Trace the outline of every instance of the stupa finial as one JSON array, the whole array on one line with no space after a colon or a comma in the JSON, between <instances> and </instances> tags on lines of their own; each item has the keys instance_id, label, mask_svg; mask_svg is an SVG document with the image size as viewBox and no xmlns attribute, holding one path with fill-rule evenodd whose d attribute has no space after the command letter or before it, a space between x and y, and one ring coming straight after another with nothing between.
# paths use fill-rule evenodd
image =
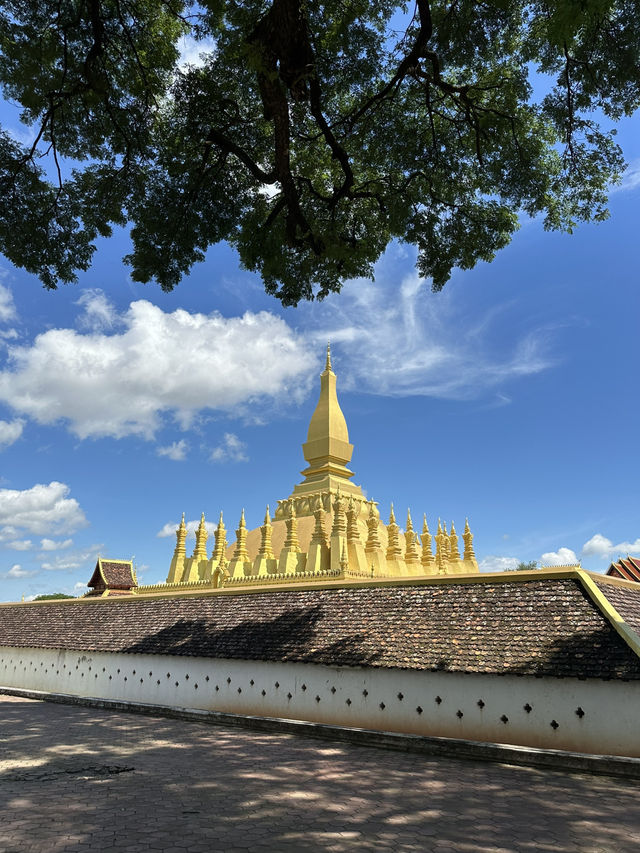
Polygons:
<instances>
[{"instance_id":1,"label":"stupa finial","mask_svg":"<svg viewBox=\"0 0 640 853\"><path fill-rule=\"evenodd\" d=\"M332 371L331 358L330 341L328 341L327 344L326 362L325 369L327 371Z\"/></svg>"}]
</instances>

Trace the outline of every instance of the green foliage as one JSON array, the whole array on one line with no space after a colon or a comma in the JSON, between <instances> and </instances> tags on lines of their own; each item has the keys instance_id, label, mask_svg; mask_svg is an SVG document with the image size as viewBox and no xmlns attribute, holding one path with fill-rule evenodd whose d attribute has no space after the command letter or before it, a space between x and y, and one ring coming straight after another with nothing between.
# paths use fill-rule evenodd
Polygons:
<instances>
[{"instance_id":1,"label":"green foliage","mask_svg":"<svg viewBox=\"0 0 640 853\"><path fill-rule=\"evenodd\" d=\"M344 278L372 275L373 266L392 238L404 240L418 247L418 269L440 290L456 266L467 270L507 245L518 226L518 214L543 215L546 228L571 231L579 221L606 219L607 186L619 178L625 164L612 132L598 127L598 114L614 121L638 109L640 20L634 0L418 0L412 15L392 0L327 0L323 4L288 0L204 0L198 4L170 0L11 0L0 3L0 83L6 97L23 106L22 120L33 128L34 143L25 146L0 129L0 249L12 262L37 274L49 289L89 267L97 236L109 236L113 225L131 225L133 278L171 290L211 245L225 239L237 248L244 267L261 273L267 290L287 305L338 291ZM202 66L179 66L178 43L185 33L200 41L205 56ZM534 103L528 76L536 71L550 75L549 94Z\"/></svg>"},{"instance_id":2,"label":"green foliage","mask_svg":"<svg viewBox=\"0 0 640 853\"><path fill-rule=\"evenodd\" d=\"M61 593L54 593L52 594L44 594L37 596L32 600L36 601L55 600L66 599L70 599L74 598L74 596Z\"/></svg>"},{"instance_id":3,"label":"green foliage","mask_svg":"<svg viewBox=\"0 0 640 853\"><path fill-rule=\"evenodd\" d=\"M537 561L522 562L522 560L518 565L513 571L531 571L536 570L540 567L538 567Z\"/></svg>"}]
</instances>

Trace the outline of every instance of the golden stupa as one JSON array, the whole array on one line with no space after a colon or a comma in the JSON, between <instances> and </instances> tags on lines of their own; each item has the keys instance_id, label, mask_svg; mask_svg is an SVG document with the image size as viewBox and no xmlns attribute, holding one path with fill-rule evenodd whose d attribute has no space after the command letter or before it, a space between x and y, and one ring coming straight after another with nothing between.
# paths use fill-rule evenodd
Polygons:
<instances>
[{"instance_id":1,"label":"golden stupa","mask_svg":"<svg viewBox=\"0 0 640 853\"><path fill-rule=\"evenodd\" d=\"M177 542L166 583L158 586L170 590L246 585L268 586L299 581L362 581L368 579L478 573L478 567L473 548L473 536L466 521L463 535L464 549L461 556L458 536L452 522L450 530L439 519L436 534L431 535L424 515L421 535L415 532L409 510L404 531L397 524L392 503L388 524L382 521L375 501L367 499L361 488L352 482L353 473L347 468L353 452L346 422L338 400L330 350L328 345L325 369L321 375L320 396L309 426L307 440L301 448L308 466L301 472L304 478L287 499L279 500L272 519L268 505L263 524L254 530L247 530L243 509L236 532L235 542L228 544L222 511L214 535L215 543L210 557L207 551L208 533L203 512L196 534L196 544L191 557L186 554L186 526L183 518L176 532Z\"/></svg>"}]
</instances>

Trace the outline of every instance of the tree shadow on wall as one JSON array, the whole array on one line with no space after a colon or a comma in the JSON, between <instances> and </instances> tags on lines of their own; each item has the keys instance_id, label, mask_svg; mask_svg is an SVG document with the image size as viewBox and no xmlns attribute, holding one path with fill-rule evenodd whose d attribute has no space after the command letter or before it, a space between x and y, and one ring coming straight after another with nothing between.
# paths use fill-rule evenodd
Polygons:
<instances>
[{"instance_id":1,"label":"tree shadow on wall","mask_svg":"<svg viewBox=\"0 0 640 853\"><path fill-rule=\"evenodd\" d=\"M128 653L174 655L251 660L302 662L343 666L359 666L371 664L380 657L380 651L372 648L370 639L362 632L336 638L335 633L323 635L320 626L322 619L322 608L318 605L307 608L297 608L271 618L247 620L230 627L213 626L204 619L180 619L170 626L150 634L121 650Z\"/></svg>"}]
</instances>

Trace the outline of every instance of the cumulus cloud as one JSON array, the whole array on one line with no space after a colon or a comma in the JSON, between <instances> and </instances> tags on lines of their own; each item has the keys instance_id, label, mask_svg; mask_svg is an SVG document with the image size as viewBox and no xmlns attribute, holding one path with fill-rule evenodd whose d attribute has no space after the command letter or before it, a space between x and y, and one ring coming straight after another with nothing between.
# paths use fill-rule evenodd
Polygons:
<instances>
[{"instance_id":1,"label":"cumulus cloud","mask_svg":"<svg viewBox=\"0 0 640 853\"><path fill-rule=\"evenodd\" d=\"M605 560L610 560L620 555L624 556L627 554L635 555L640 553L640 537L633 542L625 541L614 544L612 540L599 533L597 533L582 546L582 554L585 556L593 556Z\"/></svg>"},{"instance_id":2,"label":"cumulus cloud","mask_svg":"<svg viewBox=\"0 0 640 853\"><path fill-rule=\"evenodd\" d=\"M32 541L28 539L23 540L16 540L7 542L4 547L15 550L20 551L27 551L32 549L33 545Z\"/></svg>"},{"instance_id":3,"label":"cumulus cloud","mask_svg":"<svg viewBox=\"0 0 640 853\"><path fill-rule=\"evenodd\" d=\"M511 557L492 555L488 555L479 562L479 570L482 572L501 572L515 570L521 561L515 557Z\"/></svg>"},{"instance_id":4,"label":"cumulus cloud","mask_svg":"<svg viewBox=\"0 0 640 853\"><path fill-rule=\"evenodd\" d=\"M87 525L87 521L83 512L76 499L68 497L70 490L66 484L54 481L48 484L37 484L25 490L0 489L0 539L14 539L18 530L24 530L37 535L58 534L70 532Z\"/></svg>"},{"instance_id":5,"label":"cumulus cloud","mask_svg":"<svg viewBox=\"0 0 640 853\"><path fill-rule=\"evenodd\" d=\"M247 462L248 458L246 452L246 443L242 442L235 433L225 433L223 440L218 446L213 449L209 457L211 462Z\"/></svg>"},{"instance_id":6,"label":"cumulus cloud","mask_svg":"<svg viewBox=\"0 0 640 853\"><path fill-rule=\"evenodd\" d=\"M42 538L40 545L40 550L48 552L67 549L73 544L73 540L71 538L61 541L57 541L47 538Z\"/></svg>"},{"instance_id":7,"label":"cumulus cloud","mask_svg":"<svg viewBox=\"0 0 640 853\"><path fill-rule=\"evenodd\" d=\"M26 570L19 564L14 564L8 571L2 574L3 579L17 579L30 577L37 574L39 570Z\"/></svg>"},{"instance_id":8,"label":"cumulus cloud","mask_svg":"<svg viewBox=\"0 0 640 853\"><path fill-rule=\"evenodd\" d=\"M0 322L5 323L13 321L17 317L12 293L10 289L0 283Z\"/></svg>"},{"instance_id":9,"label":"cumulus cloud","mask_svg":"<svg viewBox=\"0 0 640 853\"><path fill-rule=\"evenodd\" d=\"M540 565L549 566L576 565L579 561L577 555L572 549L566 547L562 547L554 552L546 552L541 555L539 562Z\"/></svg>"},{"instance_id":10,"label":"cumulus cloud","mask_svg":"<svg viewBox=\"0 0 640 853\"><path fill-rule=\"evenodd\" d=\"M363 280L347 282L337 299L327 298L318 311L315 306L318 330L315 337L318 342L329 339L340 345L340 353L348 359L348 373L341 373L342 387L387 396L421 395L452 399L473 399L488 391L498 394L499 387L509 380L536 374L552 366L553 361L548 352L548 330L536 330L517 339L505 352L496 352L496 340L491 334L492 313L477 317L465 317L459 303L452 298L449 291L433 296L426 281L412 272L402 282L400 287L385 274L379 276L376 285ZM510 399L503 394L498 397L500 405L508 404Z\"/></svg>"},{"instance_id":11,"label":"cumulus cloud","mask_svg":"<svg viewBox=\"0 0 640 853\"><path fill-rule=\"evenodd\" d=\"M24 422L18 418L10 422L2 420L0 420L0 451L12 444L19 439L23 432Z\"/></svg>"},{"instance_id":12,"label":"cumulus cloud","mask_svg":"<svg viewBox=\"0 0 640 853\"><path fill-rule=\"evenodd\" d=\"M85 549L56 556L52 561L48 561L41 563L41 568L47 571L72 571L81 568L86 568L89 574L93 571L95 562L100 554L104 549L104 544L94 544Z\"/></svg>"},{"instance_id":13,"label":"cumulus cloud","mask_svg":"<svg viewBox=\"0 0 640 853\"><path fill-rule=\"evenodd\" d=\"M166 457L174 461L182 461L186 459L188 448L188 443L183 439L176 441L169 445L162 447L158 447L156 451L159 456Z\"/></svg>"},{"instance_id":14,"label":"cumulus cloud","mask_svg":"<svg viewBox=\"0 0 640 853\"><path fill-rule=\"evenodd\" d=\"M230 413L276 399L301 400L307 392L319 360L305 338L294 332L284 320L266 311L228 318L216 314L193 314L181 309L168 314L144 299L132 303L126 312L115 317L121 329L108 335L105 331L80 332L71 328L49 330L38 336L30 346L14 346L9 349L8 368L0 373L0 398L18 412L44 424L66 421L79 438L106 436L121 437L134 434L150 440L162 422L162 414L169 413L186 428L200 411L209 410Z\"/></svg>"}]
</instances>

